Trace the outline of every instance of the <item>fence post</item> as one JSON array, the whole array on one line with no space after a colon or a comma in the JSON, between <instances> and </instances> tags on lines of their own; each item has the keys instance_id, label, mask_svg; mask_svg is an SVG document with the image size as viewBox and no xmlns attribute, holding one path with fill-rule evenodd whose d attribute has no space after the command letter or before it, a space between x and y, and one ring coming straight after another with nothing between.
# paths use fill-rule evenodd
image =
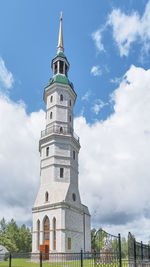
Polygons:
<instances>
[{"instance_id":1,"label":"fence post","mask_svg":"<svg viewBox=\"0 0 150 267\"><path fill-rule=\"evenodd\" d=\"M118 240L119 252L119 266L121 267L122 266L122 262L121 251L121 237L119 232L118 236Z\"/></svg>"},{"instance_id":2,"label":"fence post","mask_svg":"<svg viewBox=\"0 0 150 267\"><path fill-rule=\"evenodd\" d=\"M136 241L134 237L134 259L135 267L136 267Z\"/></svg>"},{"instance_id":3,"label":"fence post","mask_svg":"<svg viewBox=\"0 0 150 267\"><path fill-rule=\"evenodd\" d=\"M11 261L12 257L10 252L9 257L9 267L11 267Z\"/></svg>"},{"instance_id":4,"label":"fence post","mask_svg":"<svg viewBox=\"0 0 150 267\"><path fill-rule=\"evenodd\" d=\"M40 251L40 267L42 267L42 251Z\"/></svg>"},{"instance_id":5,"label":"fence post","mask_svg":"<svg viewBox=\"0 0 150 267\"><path fill-rule=\"evenodd\" d=\"M143 262L143 244L141 240L141 259Z\"/></svg>"},{"instance_id":6,"label":"fence post","mask_svg":"<svg viewBox=\"0 0 150 267\"><path fill-rule=\"evenodd\" d=\"M81 248L81 267L83 267L83 250Z\"/></svg>"},{"instance_id":7,"label":"fence post","mask_svg":"<svg viewBox=\"0 0 150 267\"><path fill-rule=\"evenodd\" d=\"M150 246L148 244L148 258L150 261Z\"/></svg>"}]
</instances>

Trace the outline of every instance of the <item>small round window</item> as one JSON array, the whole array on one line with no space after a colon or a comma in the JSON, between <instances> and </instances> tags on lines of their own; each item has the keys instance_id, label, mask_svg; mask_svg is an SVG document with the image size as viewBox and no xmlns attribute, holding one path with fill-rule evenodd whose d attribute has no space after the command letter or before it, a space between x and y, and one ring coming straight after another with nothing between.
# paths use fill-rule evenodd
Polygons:
<instances>
[{"instance_id":1,"label":"small round window","mask_svg":"<svg viewBox=\"0 0 150 267\"><path fill-rule=\"evenodd\" d=\"M72 197L73 201L76 201L76 194L74 193L73 192Z\"/></svg>"}]
</instances>

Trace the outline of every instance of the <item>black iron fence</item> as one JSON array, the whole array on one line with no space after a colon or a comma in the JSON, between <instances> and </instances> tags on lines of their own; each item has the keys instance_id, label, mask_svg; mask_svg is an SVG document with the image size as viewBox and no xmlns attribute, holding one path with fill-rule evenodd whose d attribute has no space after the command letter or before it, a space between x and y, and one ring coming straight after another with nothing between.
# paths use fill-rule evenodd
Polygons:
<instances>
[{"instance_id":1,"label":"black iron fence","mask_svg":"<svg viewBox=\"0 0 150 267\"><path fill-rule=\"evenodd\" d=\"M113 263L118 266L121 266L121 238L119 233L118 236L112 235L101 229L100 229L95 233L94 238L94 252L96 252L96 257L97 263L104 263L108 264Z\"/></svg>"},{"instance_id":2,"label":"black iron fence","mask_svg":"<svg viewBox=\"0 0 150 267\"><path fill-rule=\"evenodd\" d=\"M143 242L137 242L134 236L129 232L128 237L128 258L130 265L136 266L140 266L142 264L146 264L150 266L150 246L147 244L143 244Z\"/></svg>"},{"instance_id":3,"label":"black iron fence","mask_svg":"<svg viewBox=\"0 0 150 267\"><path fill-rule=\"evenodd\" d=\"M0 254L0 267L48 267L74 267L88 267L92 266L97 267L150 267L150 246L136 241L133 235L129 233L127 242L124 244L119 233L118 236L112 235L101 229L94 233L94 243L92 246L92 252L85 253L81 249L80 253L33 253L10 253Z\"/></svg>"},{"instance_id":4,"label":"black iron fence","mask_svg":"<svg viewBox=\"0 0 150 267\"><path fill-rule=\"evenodd\" d=\"M120 267L120 262L117 255L115 256L112 254L105 252L99 253L95 252L91 252L85 253L81 251L80 253L52 253L48 254L44 253L32 253L34 254L28 253L11 253L7 255L9 257L4 261L0 261L0 267L53 267L91 267L89 266L98 267ZM128 267L128 261L124 260L122 260L121 265L122 263L122 267Z\"/></svg>"}]
</instances>

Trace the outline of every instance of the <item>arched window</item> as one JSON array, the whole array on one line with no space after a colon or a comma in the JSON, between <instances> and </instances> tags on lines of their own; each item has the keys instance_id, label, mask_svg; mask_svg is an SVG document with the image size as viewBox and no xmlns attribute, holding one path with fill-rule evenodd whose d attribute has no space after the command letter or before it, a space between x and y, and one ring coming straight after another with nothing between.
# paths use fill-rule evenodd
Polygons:
<instances>
[{"instance_id":1,"label":"arched window","mask_svg":"<svg viewBox=\"0 0 150 267\"><path fill-rule=\"evenodd\" d=\"M40 249L40 221L38 219L37 224L38 237L37 240L37 247L39 251Z\"/></svg>"},{"instance_id":2,"label":"arched window","mask_svg":"<svg viewBox=\"0 0 150 267\"><path fill-rule=\"evenodd\" d=\"M49 195L47 191L45 194L45 201L47 202L49 199Z\"/></svg>"},{"instance_id":3,"label":"arched window","mask_svg":"<svg viewBox=\"0 0 150 267\"><path fill-rule=\"evenodd\" d=\"M49 156L49 147L47 147L46 150L46 156Z\"/></svg>"},{"instance_id":4,"label":"arched window","mask_svg":"<svg viewBox=\"0 0 150 267\"><path fill-rule=\"evenodd\" d=\"M50 119L52 119L52 112L50 112Z\"/></svg>"},{"instance_id":5,"label":"arched window","mask_svg":"<svg viewBox=\"0 0 150 267\"><path fill-rule=\"evenodd\" d=\"M49 238L50 232L50 222L48 216L45 216L44 221L44 245L48 245L49 247L49 243L50 237Z\"/></svg>"},{"instance_id":6,"label":"arched window","mask_svg":"<svg viewBox=\"0 0 150 267\"><path fill-rule=\"evenodd\" d=\"M53 100L53 96L50 97L50 101L52 104Z\"/></svg>"},{"instance_id":7,"label":"arched window","mask_svg":"<svg viewBox=\"0 0 150 267\"><path fill-rule=\"evenodd\" d=\"M53 250L56 250L56 219L54 216L53 221Z\"/></svg>"},{"instance_id":8,"label":"arched window","mask_svg":"<svg viewBox=\"0 0 150 267\"><path fill-rule=\"evenodd\" d=\"M63 95L61 93L60 97L60 101L63 101Z\"/></svg>"},{"instance_id":9,"label":"arched window","mask_svg":"<svg viewBox=\"0 0 150 267\"><path fill-rule=\"evenodd\" d=\"M73 201L76 201L76 194L74 193L73 192L72 197Z\"/></svg>"},{"instance_id":10,"label":"arched window","mask_svg":"<svg viewBox=\"0 0 150 267\"><path fill-rule=\"evenodd\" d=\"M63 133L63 129L64 128L60 127L60 133Z\"/></svg>"}]
</instances>

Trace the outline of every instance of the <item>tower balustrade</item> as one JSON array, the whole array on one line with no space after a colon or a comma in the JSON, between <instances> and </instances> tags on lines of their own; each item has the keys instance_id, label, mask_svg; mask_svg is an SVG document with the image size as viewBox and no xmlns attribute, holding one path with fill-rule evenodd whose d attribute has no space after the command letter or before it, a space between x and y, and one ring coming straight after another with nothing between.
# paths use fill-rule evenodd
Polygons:
<instances>
[{"instance_id":1,"label":"tower balustrade","mask_svg":"<svg viewBox=\"0 0 150 267\"><path fill-rule=\"evenodd\" d=\"M51 126L46 128L45 130L41 131L41 138L53 133L56 134L65 135L69 135L73 136L76 140L77 141L79 142L79 138L77 134L74 131L72 127L66 126L53 125Z\"/></svg>"}]
</instances>

